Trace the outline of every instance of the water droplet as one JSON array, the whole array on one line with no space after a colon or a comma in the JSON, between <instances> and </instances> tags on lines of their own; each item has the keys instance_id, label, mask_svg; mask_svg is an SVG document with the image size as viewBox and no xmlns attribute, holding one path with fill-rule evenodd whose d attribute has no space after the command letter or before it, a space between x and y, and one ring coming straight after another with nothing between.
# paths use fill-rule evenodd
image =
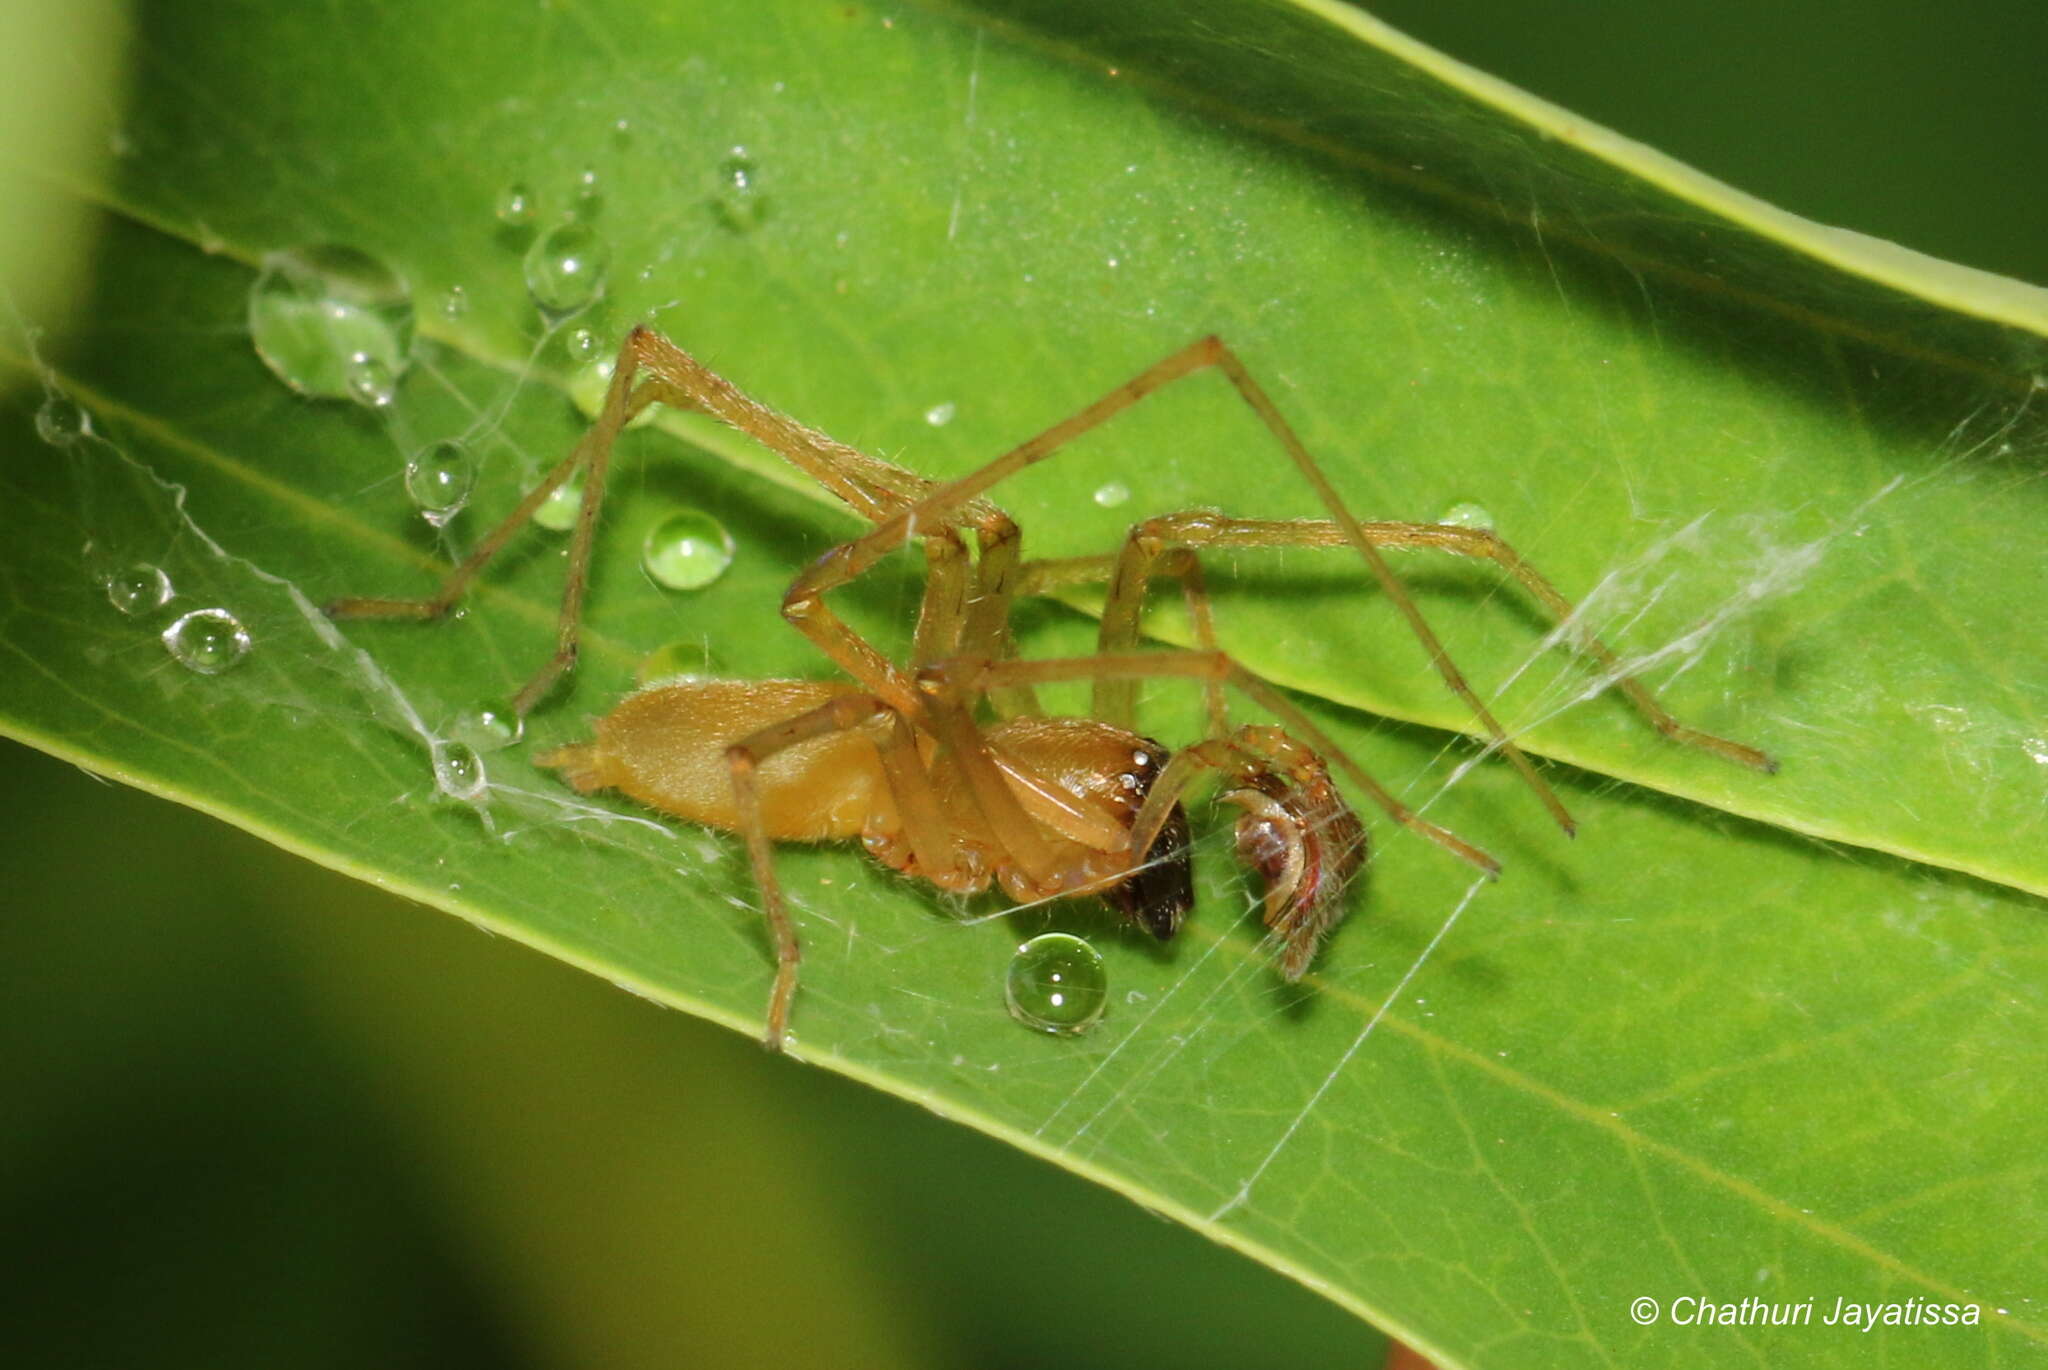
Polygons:
<instances>
[{"instance_id":1,"label":"water droplet","mask_svg":"<svg viewBox=\"0 0 2048 1370\"><path fill-rule=\"evenodd\" d=\"M160 568L147 563L137 563L108 575L104 586L110 603L120 612L130 615L141 615L162 607L172 598L173 588L168 575Z\"/></svg>"},{"instance_id":2,"label":"water droplet","mask_svg":"<svg viewBox=\"0 0 2048 1370\"><path fill-rule=\"evenodd\" d=\"M603 292L610 251L602 238L585 225L573 222L559 225L534 241L525 258L524 274L529 293L543 312L556 317L566 316L588 305Z\"/></svg>"},{"instance_id":3,"label":"water droplet","mask_svg":"<svg viewBox=\"0 0 2048 1370\"><path fill-rule=\"evenodd\" d=\"M632 126L629 119L622 117L615 121L612 128L614 142L621 147L629 145L632 137Z\"/></svg>"},{"instance_id":4,"label":"water droplet","mask_svg":"<svg viewBox=\"0 0 2048 1370\"><path fill-rule=\"evenodd\" d=\"M925 420L930 426L941 427L951 422L956 415L957 407L955 403L949 401L935 405L925 412Z\"/></svg>"},{"instance_id":5,"label":"water droplet","mask_svg":"<svg viewBox=\"0 0 2048 1370\"><path fill-rule=\"evenodd\" d=\"M573 186L572 194L578 215L588 217L602 207L602 183L598 172L592 168L586 168L579 173Z\"/></svg>"},{"instance_id":6,"label":"water droplet","mask_svg":"<svg viewBox=\"0 0 2048 1370\"><path fill-rule=\"evenodd\" d=\"M403 479L407 493L424 518L435 527L443 526L464 508L474 488L478 465L469 448L461 440L450 438L434 442L416 452L407 462Z\"/></svg>"},{"instance_id":7,"label":"water droplet","mask_svg":"<svg viewBox=\"0 0 2048 1370\"><path fill-rule=\"evenodd\" d=\"M513 183L502 191L497 200L495 210L496 216L501 223L509 227L524 227L532 223L536 212L534 197L529 187L522 183Z\"/></svg>"},{"instance_id":8,"label":"water droplet","mask_svg":"<svg viewBox=\"0 0 2048 1370\"><path fill-rule=\"evenodd\" d=\"M449 286L444 296L442 303L442 312L444 317L452 320L460 318L468 311L468 300L465 288L459 284Z\"/></svg>"},{"instance_id":9,"label":"water droplet","mask_svg":"<svg viewBox=\"0 0 2048 1370\"><path fill-rule=\"evenodd\" d=\"M348 375L350 397L366 407L376 409L388 407L396 398L396 380L388 366L374 357L364 354L351 359Z\"/></svg>"},{"instance_id":10,"label":"water droplet","mask_svg":"<svg viewBox=\"0 0 2048 1370\"><path fill-rule=\"evenodd\" d=\"M517 742L523 734L523 720L508 708L497 704L487 704L468 711L459 717L451 730L455 741L465 744L480 753L498 750Z\"/></svg>"},{"instance_id":11,"label":"water droplet","mask_svg":"<svg viewBox=\"0 0 2048 1370\"><path fill-rule=\"evenodd\" d=\"M533 515L534 522L545 529L559 532L568 530L575 525L582 505L583 489L582 475L580 471L549 494Z\"/></svg>"},{"instance_id":12,"label":"water droplet","mask_svg":"<svg viewBox=\"0 0 2048 1370\"><path fill-rule=\"evenodd\" d=\"M239 662L250 649L251 639L246 629L230 612L220 608L207 608L187 612L163 631L162 641L172 657L185 667L199 674L216 675L227 671Z\"/></svg>"},{"instance_id":13,"label":"water droplet","mask_svg":"<svg viewBox=\"0 0 2048 1370\"><path fill-rule=\"evenodd\" d=\"M464 802L472 802L481 797L487 788L487 776L483 762L474 749L460 741L436 741L432 748L432 760L437 788L447 797Z\"/></svg>"},{"instance_id":14,"label":"water droplet","mask_svg":"<svg viewBox=\"0 0 2048 1370\"><path fill-rule=\"evenodd\" d=\"M653 682L683 676L701 676L710 672L707 643L703 640L670 642L643 657L635 669L635 684L643 687Z\"/></svg>"},{"instance_id":15,"label":"water droplet","mask_svg":"<svg viewBox=\"0 0 2048 1370\"><path fill-rule=\"evenodd\" d=\"M383 263L356 249L335 245L316 245L268 255L249 295L248 324L254 349L272 372L297 392L318 397L353 398L372 404L389 403L373 396L390 391L408 364L414 321L413 303L403 282Z\"/></svg>"},{"instance_id":16,"label":"water droplet","mask_svg":"<svg viewBox=\"0 0 2048 1370\"><path fill-rule=\"evenodd\" d=\"M1493 514L1477 502L1463 501L1450 506L1437 520L1438 524L1486 530L1492 530L1495 526Z\"/></svg>"},{"instance_id":17,"label":"water droplet","mask_svg":"<svg viewBox=\"0 0 2048 1370\"><path fill-rule=\"evenodd\" d=\"M731 533L713 517L699 511L687 510L670 515L649 532L643 546L643 565L651 577L668 589L691 590L705 587L719 578L733 561L735 546Z\"/></svg>"},{"instance_id":18,"label":"water droplet","mask_svg":"<svg viewBox=\"0 0 2048 1370\"><path fill-rule=\"evenodd\" d=\"M614 359L607 357L588 363L572 375L566 391L577 408L587 417L594 419L601 410L615 369ZM632 418L626 426L630 430L644 427L654 422L657 408L650 405Z\"/></svg>"},{"instance_id":19,"label":"water droplet","mask_svg":"<svg viewBox=\"0 0 2048 1370\"><path fill-rule=\"evenodd\" d=\"M565 349L571 358L578 361L589 361L597 356L601 348L601 342L596 333L589 328L579 327L567 333L564 343Z\"/></svg>"},{"instance_id":20,"label":"water droplet","mask_svg":"<svg viewBox=\"0 0 2048 1370\"><path fill-rule=\"evenodd\" d=\"M725 228L736 233L747 233L758 227L767 214L767 202L760 192L758 164L743 147L735 147L718 166L717 175L718 192L709 203L714 216Z\"/></svg>"},{"instance_id":21,"label":"water droplet","mask_svg":"<svg viewBox=\"0 0 2048 1370\"><path fill-rule=\"evenodd\" d=\"M53 391L45 397L35 416L36 432L44 442L59 448L71 446L92 431L89 415L74 400L60 392Z\"/></svg>"},{"instance_id":22,"label":"water droplet","mask_svg":"<svg viewBox=\"0 0 2048 1370\"><path fill-rule=\"evenodd\" d=\"M1044 1033L1070 1035L1083 1033L1102 1017L1108 998L1107 974L1100 953L1086 940L1065 933L1047 933L1034 937L1020 946L1011 961L1006 978L1006 1001L1012 1017L1025 1026Z\"/></svg>"},{"instance_id":23,"label":"water droplet","mask_svg":"<svg viewBox=\"0 0 2048 1370\"><path fill-rule=\"evenodd\" d=\"M1123 505L1130 499L1131 491L1124 482L1112 480L1097 488L1093 496L1094 501L1099 507L1112 508Z\"/></svg>"}]
</instances>

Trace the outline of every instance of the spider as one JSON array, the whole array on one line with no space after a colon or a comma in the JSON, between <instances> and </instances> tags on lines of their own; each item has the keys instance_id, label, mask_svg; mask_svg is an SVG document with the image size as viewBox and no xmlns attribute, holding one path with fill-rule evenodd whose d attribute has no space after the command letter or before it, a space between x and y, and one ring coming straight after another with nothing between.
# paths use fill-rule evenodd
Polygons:
<instances>
[{"instance_id":1,"label":"spider","mask_svg":"<svg viewBox=\"0 0 2048 1370\"><path fill-rule=\"evenodd\" d=\"M1286 979L1306 973L1367 853L1367 833L1333 782L1331 766L1389 816L1492 877L1500 867L1489 854L1413 812L1373 779L1279 691L1217 648L1200 555L1215 548L1349 547L1362 559L1448 684L1567 834L1575 828L1563 805L1466 682L1387 565L1381 548L1428 548L1495 562L1563 622L1573 606L1490 529L1356 519L1265 391L1219 337L1202 337L974 472L942 484L846 446L754 400L653 329L638 325L623 340L601 409L583 438L425 599L343 598L326 606L333 618L440 618L550 494L582 469L585 493L572 537L555 651L512 700L522 720L574 665L590 560L615 439L651 403L709 415L752 437L815 480L873 526L804 567L783 597L782 616L844 671L847 681L671 679L646 684L595 724L593 738L537 757L579 791L613 789L675 817L742 834L777 954L764 1043L784 1046L801 954L774 868L772 842L856 839L881 863L949 892L974 893L995 884L1018 903L1094 893L1157 939L1171 939L1193 904L1184 795L1209 772L1228 786L1220 798L1239 808L1234 849L1264 880L1262 907ZM1193 509L1134 524L1116 555L1027 563L1017 522L983 497L992 487L1177 380L1218 369L1270 432L1326 508L1328 519L1268 521ZM899 665L847 627L826 598L914 539L922 545L927 572L909 663ZM1016 597L1092 582L1108 586L1095 654L1027 661L1015 657L1010 617ZM1135 730L1136 685L1149 677L1189 678L1204 686L1208 736L1174 754ZM1775 770L1763 751L1688 727L1667 713L1596 636L1579 642L1659 733L1748 766ZM1197 645L1187 650L1138 650L1139 615L1156 577L1179 580ZM1047 715L1037 705L1035 685L1092 681L1091 717ZM1230 725L1225 688L1235 688L1282 725Z\"/></svg>"}]
</instances>

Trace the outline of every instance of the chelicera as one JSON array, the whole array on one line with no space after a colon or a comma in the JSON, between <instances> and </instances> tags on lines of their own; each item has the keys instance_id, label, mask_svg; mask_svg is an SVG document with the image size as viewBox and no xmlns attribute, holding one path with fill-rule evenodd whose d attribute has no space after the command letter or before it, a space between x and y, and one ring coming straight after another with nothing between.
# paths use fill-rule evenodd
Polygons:
<instances>
[{"instance_id":1,"label":"chelicera","mask_svg":"<svg viewBox=\"0 0 2048 1370\"><path fill-rule=\"evenodd\" d=\"M333 617L439 618L556 488L582 472L585 491L570 546L556 650L513 699L522 719L574 664L590 561L614 443L624 425L653 403L709 415L758 440L847 504L873 526L804 567L783 597L782 616L844 671L844 681L671 679L645 685L596 724L593 738L538 757L579 791L616 790L672 816L743 835L778 956L765 1033L771 1049L785 1043L801 948L773 867L774 842L856 839L881 863L947 891L973 893L995 884L1017 902L1092 894L1159 939L1172 938L1193 903L1183 796L1212 774L1238 809L1236 854L1264 879L1263 913L1287 979L1305 974L1367 854L1367 833L1332 779L1333 770L1389 816L1491 876L1499 866L1487 853L1411 811L1363 770L1280 692L1217 648L1200 555L1219 548L1348 547L1397 607L1438 671L1567 834L1574 827L1562 804L1458 671L1382 556L1382 548L1424 548L1493 561L1562 621L1570 602L1489 529L1356 519L1260 384L1218 337L1202 337L966 477L939 483L853 449L754 400L664 337L643 325L624 338L601 410L583 439L426 599L342 598L327 607ZM1223 374L1322 501L1326 520L1250 520L1197 509L1135 524L1114 555L1026 562L1017 523L983 496L996 485L1175 381L1212 368ZM926 578L909 661L899 664L850 629L829 607L828 596L913 540L924 550ZM1018 597L1086 583L1107 586L1096 653L1084 657L1028 660L1014 655L1010 610ZM1173 753L1136 731L1136 686L1158 676L1202 683L1208 735ZM1661 734L1756 769L1775 769L1763 752L1678 723L1595 637L1578 642ZM1141 650L1138 618L1157 577L1178 580L1194 627L1195 648ZM1093 682L1089 717L1045 715L1033 687L1064 681ZM1280 726L1230 723L1230 689L1267 711Z\"/></svg>"}]
</instances>

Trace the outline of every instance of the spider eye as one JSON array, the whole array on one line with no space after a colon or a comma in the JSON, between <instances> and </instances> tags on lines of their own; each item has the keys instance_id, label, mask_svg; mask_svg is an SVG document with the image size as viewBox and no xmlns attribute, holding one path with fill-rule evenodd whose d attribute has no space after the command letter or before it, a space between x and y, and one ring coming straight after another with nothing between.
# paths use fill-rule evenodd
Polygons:
<instances>
[{"instance_id":1,"label":"spider eye","mask_svg":"<svg viewBox=\"0 0 2048 1370\"><path fill-rule=\"evenodd\" d=\"M1236 850L1240 861L1258 872L1265 884L1264 921L1279 939L1281 972L1290 981L1298 979L1312 963L1324 935L1343 917L1345 891L1363 864L1367 844L1364 829L1323 776L1303 783L1269 772L1246 776L1246 787L1223 794L1222 799L1245 810L1236 825Z\"/></svg>"}]
</instances>

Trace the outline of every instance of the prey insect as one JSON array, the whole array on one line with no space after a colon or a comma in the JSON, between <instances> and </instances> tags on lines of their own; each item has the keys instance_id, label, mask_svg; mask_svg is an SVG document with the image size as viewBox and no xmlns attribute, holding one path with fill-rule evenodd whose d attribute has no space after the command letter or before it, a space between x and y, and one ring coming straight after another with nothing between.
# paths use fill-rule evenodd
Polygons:
<instances>
[{"instance_id":1,"label":"prey insect","mask_svg":"<svg viewBox=\"0 0 2048 1370\"><path fill-rule=\"evenodd\" d=\"M345 598L327 606L333 618L439 618L556 489L581 472L585 494L571 540L555 650L512 701L522 719L572 667L614 441L627 423L653 403L709 415L752 437L824 487L873 526L799 571L782 600L782 616L844 671L844 681L675 679L647 684L595 724L594 738L539 757L581 792L612 788L674 817L742 834L777 956L765 1042L784 1045L797 978L800 943L773 865L774 842L856 839L881 863L949 892L976 893L994 884L1019 903L1092 894L1157 938L1172 938L1193 904L1184 798L1205 777L1222 782L1221 800L1236 807L1235 853L1264 880L1262 910L1287 979L1305 974L1367 855L1367 834L1333 779L1333 770L1393 820L1492 876L1494 858L1400 803L1279 691L1217 647L1201 556L1223 548L1348 548L1396 607L1437 671L1562 828L1574 830L1564 806L1463 677L1387 565L1382 548L1431 549L1494 562L1562 622L1572 605L1505 542L1483 528L1356 519L1264 389L1223 342L1211 335L1175 352L1043 432L959 479L940 483L851 448L754 400L663 336L642 325L625 337L600 412L582 439L425 599ZM1193 509L1133 525L1114 555L1026 562L1018 523L984 497L993 487L1176 381L1210 369L1221 372L1320 500L1328 518L1274 522ZM828 596L913 541L925 554L925 582L908 662L895 662L834 614ZM1099 582L1107 591L1094 655L1026 661L1015 654L1010 611L1018 597ZM1207 711L1207 735L1173 754L1136 730L1137 684L1161 676L1200 682ZM1596 636L1577 641L1659 733L1748 766L1775 769L1762 751L1690 728L1668 714ZM1157 578L1179 581L1194 630L1194 648L1140 650L1138 621ZM1046 715L1034 687L1059 682L1092 682L1090 716ZM1279 725L1230 723L1231 690L1268 712Z\"/></svg>"}]
</instances>

